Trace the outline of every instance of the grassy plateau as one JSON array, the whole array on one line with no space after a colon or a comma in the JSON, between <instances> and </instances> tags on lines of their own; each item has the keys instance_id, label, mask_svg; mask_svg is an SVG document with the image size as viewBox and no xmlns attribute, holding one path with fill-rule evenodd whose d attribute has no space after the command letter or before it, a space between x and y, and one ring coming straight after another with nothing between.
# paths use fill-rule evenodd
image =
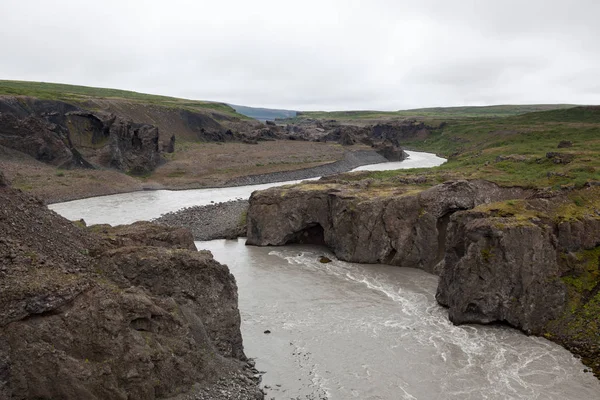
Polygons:
<instances>
[{"instance_id":1,"label":"grassy plateau","mask_svg":"<svg viewBox=\"0 0 600 400\"><path fill-rule=\"evenodd\" d=\"M131 91L64 84L40 82L18 81L0 80L0 95L21 96L27 96L47 100L58 100L73 103L80 103L90 100L106 99L121 100L168 107L184 108L193 111L214 111L241 119L248 118L237 113L233 108L224 103L184 99L172 97L140 93Z\"/></svg>"}]
</instances>

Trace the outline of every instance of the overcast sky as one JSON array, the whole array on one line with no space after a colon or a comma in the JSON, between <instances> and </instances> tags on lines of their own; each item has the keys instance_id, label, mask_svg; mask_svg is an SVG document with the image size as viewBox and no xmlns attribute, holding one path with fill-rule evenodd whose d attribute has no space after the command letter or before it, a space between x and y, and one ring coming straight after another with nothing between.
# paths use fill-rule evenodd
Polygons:
<instances>
[{"instance_id":1,"label":"overcast sky","mask_svg":"<svg viewBox=\"0 0 600 400\"><path fill-rule=\"evenodd\" d=\"M196 99L213 100L245 105L304 110L378 109L389 110L436 106L547 103L600 104L600 0L414 0L338 0L297 1L273 0L231 1L224 0L170 1L0 0L0 79L32 80L117 88Z\"/></svg>"}]
</instances>

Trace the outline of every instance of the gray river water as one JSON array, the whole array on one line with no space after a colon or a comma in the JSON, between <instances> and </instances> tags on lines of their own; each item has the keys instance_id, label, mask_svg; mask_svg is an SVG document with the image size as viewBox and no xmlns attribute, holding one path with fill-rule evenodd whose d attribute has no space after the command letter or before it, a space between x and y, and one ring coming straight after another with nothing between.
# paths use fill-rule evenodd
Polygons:
<instances>
[{"instance_id":1,"label":"gray river water","mask_svg":"<svg viewBox=\"0 0 600 400\"><path fill-rule=\"evenodd\" d=\"M428 399L476 400L483 399L572 399L600 399L600 383L589 373L583 373L584 366L566 350L542 338L529 337L514 329L503 326L454 325L449 322L446 309L438 305L434 299L438 278L421 270L381 265L365 265L339 261L326 249L314 246L257 247L244 245L244 239L197 242L197 247L210 250L216 259L228 265L237 280L245 351L248 356L256 358L257 369L266 371L262 383L267 386L268 399L359 399L363 400ZM324 265L318 260L323 254L335 261Z\"/></svg>"},{"instance_id":2,"label":"gray river water","mask_svg":"<svg viewBox=\"0 0 600 400\"><path fill-rule=\"evenodd\" d=\"M502 326L451 325L446 310L438 305L434 298L438 277L419 270L381 265L365 265L338 261L327 249L313 246L288 246L263 248L248 246L240 239L196 242L198 248L212 251L215 259L229 266L238 283L242 331L246 354L256 359L257 368L266 372L263 377L268 399L353 399L372 400L419 399L559 399L600 400L600 382L589 373L585 373L581 362L564 349L542 338L528 337L516 330ZM248 197L253 190L284 184L277 183L258 186L200 190L139 192L93 198L51 205L52 209L70 219L84 218L88 223L126 223L149 219L180 208ZM409 161L368 166L360 169L388 169L436 166L445 161L429 154L412 152ZM325 265L317 261L322 254L335 261Z\"/></svg>"},{"instance_id":3,"label":"gray river water","mask_svg":"<svg viewBox=\"0 0 600 400\"><path fill-rule=\"evenodd\" d=\"M89 224L98 224L105 223L113 225L131 223L141 220L149 220L169 212L176 211L182 208L241 199L248 199L253 191L286 184L297 183L301 181L290 181L274 183L233 187L205 189L183 190L162 190L142 191L95 197L48 205L49 208L69 219L74 220L82 218ZM367 170L404 169L422 167L433 167L441 164L447 160L428 153L408 151L409 158L401 162L393 162L370 165L360 167L354 170Z\"/></svg>"}]
</instances>

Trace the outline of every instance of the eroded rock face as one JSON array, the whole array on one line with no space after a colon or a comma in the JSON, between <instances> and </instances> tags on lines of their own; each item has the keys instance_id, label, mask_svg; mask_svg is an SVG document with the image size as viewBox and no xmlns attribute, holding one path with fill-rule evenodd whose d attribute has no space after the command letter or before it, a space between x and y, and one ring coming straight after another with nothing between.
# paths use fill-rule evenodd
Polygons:
<instances>
[{"instance_id":1,"label":"eroded rock face","mask_svg":"<svg viewBox=\"0 0 600 400\"><path fill-rule=\"evenodd\" d=\"M244 399L262 398L262 394L242 367L245 357L242 346L236 284L227 267L216 262L209 252L196 252L190 231L140 223L131 226L79 228L46 208L37 199L3 186L0 190L0 306L0 398L25 399L149 399L168 398L198 390L215 399L225 398L219 390L211 392L211 387L224 385L219 379L227 378L244 388Z\"/></svg>"},{"instance_id":2,"label":"eroded rock face","mask_svg":"<svg viewBox=\"0 0 600 400\"><path fill-rule=\"evenodd\" d=\"M110 126L110 143L109 145L110 165L120 170L129 172L136 175L142 175L151 172L164 161L159 152L159 137L158 128L148 125L143 125L137 124L117 118Z\"/></svg>"},{"instance_id":3,"label":"eroded rock face","mask_svg":"<svg viewBox=\"0 0 600 400\"><path fill-rule=\"evenodd\" d=\"M440 304L449 307L449 317L455 324L504 322L530 333L540 334L548 321L558 316L563 310L567 295L565 285L560 281L561 271L557 261L557 244L550 227L541 223L519 222L491 217L487 214L474 211L463 211L453 215L449 224L446 251L436 298Z\"/></svg>"},{"instance_id":4,"label":"eroded rock face","mask_svg":"<svg viewBox=\"0 0 600 400\"><path fill-rule=\"evenodd\" d=\"M556 210L572 199L558 197L551 200L541 198L525 200L521 206L525 213L515 215L493 208L457 212L451 217L444 261L436 297L439 303L448 307L450 319L455 323L478 323L505 322L530 334L543 335L581 356L583 362L600 378L600 340L596 329L600 295L600 284L598 280L600 240L600 218L597 210L587 209L588 214L567 220L556 219ZM538 216L527 216L527 210L538 212Z\"/></svg>"},{"instance_id":5,"label":"eroded rock face","mask_svg":"<svg viewBox=\"0 0 600 400\"><path fill-rule=\"evenodd\" d=\"M454 181L438 185L416 194L399 193L394 196L371 196L363 197L358 193L331 188L305 190L301 187L289 189L276 188L252 193L248 215L247 245L281 245L295 241L309 233L307 229L317 226L322 228L323 241L341 260L366 263L383 263L424 269L429 272L437 272L436 264L443 259L445 244L445 233L449 215L456 211L470 209L479 204L525 196L528 192L519 188L501 188L494 184L483 181Z\"/></svg>"},{"instance_id":6,"label":"eroded rock face","mask_svg":"<svg viewBox=\"0 0 600 400\"><path fill-rule=\"evenodd\" d=\"M401 147L389 141L386 141L378 145L375 145L375 151L390 161L401 161L406 159L407 155Z\"/></svg>"},{"instance_id":7,"label":"eroded rock face","mask_svg":"<svg viewBox=\"0 0 600 400\"><path fill-rule=\"evenodd\" d=\"M20 151L31 156L40 161L48 163L57 166L69 165L73 159L73 153L57 134L49 130L49 125L42 120L31 116L21 119L9 114L0 113L0 145L16 150Z\"/></svg>"},{"instance_id":8,"label":"eroded rock face","mask_svg":"<svg viewBox=\"0 0 600 400\"><path fill-rule=\"evenodd\" d=\"M0 102L0 145L28 154L40 161L64 168L78 167L93 168L93 164L105 167L111 167L134 174L147 174L163 162L160 152L158 128L145 124L137 124L129 120L107 113L87 111L63 102L21 98L1 97Z\"/></svg>"}]
</instances>

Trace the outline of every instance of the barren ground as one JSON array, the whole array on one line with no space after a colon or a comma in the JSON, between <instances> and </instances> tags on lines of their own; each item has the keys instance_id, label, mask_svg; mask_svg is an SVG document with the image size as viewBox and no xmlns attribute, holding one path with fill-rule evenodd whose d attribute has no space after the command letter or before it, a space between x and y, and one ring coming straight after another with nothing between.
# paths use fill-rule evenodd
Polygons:
<instances>
[{"instance_id":1,"label":"barren ground","mask_svg":"<svg viewBox=\"0 0 600 400\"><path fill-rule=\"evenodd\" d=\"M94 170L80 169L66 170L47 165L21 153L0 147L0 168L15 187L31 193L50 203L101 195L148 189L185 189L207 187L225 186L230 179L237 177L308 168L342 159L347 150L369 149L365 146L353 146L346 148L338 144L313 142L289 141L266 141L255 145L238 143L201 143L187 142L177 143L175 153L165 155L167 162L150 175L143 177L134 177L112 170Z\"/></svg>"}]
</instances>

